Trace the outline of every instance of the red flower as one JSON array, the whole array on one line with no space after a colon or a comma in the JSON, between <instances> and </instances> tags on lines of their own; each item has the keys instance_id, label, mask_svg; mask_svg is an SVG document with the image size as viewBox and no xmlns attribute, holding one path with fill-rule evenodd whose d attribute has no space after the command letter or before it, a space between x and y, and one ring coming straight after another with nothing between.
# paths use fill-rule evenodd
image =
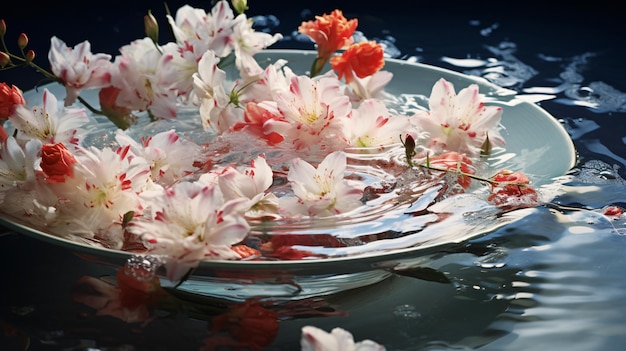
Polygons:
<instances>
[{"instance_id":1,"label":"red flower","mask_svg":"<svg viewBox=\"0 0 626 351\"><path fill-rule=\"evenodd\" d=\"M623 209L617 206L609 206L605 208L604 209L604 215L608 217L619 218L623 213Z\"/></svg>"},{"instance_id":2,"label":"red flower","mask_svg":"<svg viewBox=\"0 0 626 351\"><path fill-rule=\"evenodd\" d=\"M509 170L502 170L492 177L492 194L487 198L497 206L505 210L511 210L521 208L534 207L539 204L539 198L536 190L529 186L530 181L524 173L520 172L513 172Z\"/></svg>"},{"instance_id":3,"label":"red flower","mask_svg":"<svg viewBox=\"0 0 626 351\"><path fill-rule=\"evenodd\" d=\"M24 98L20 89L13 85L10 87L4 82L0 84L0 121L6 120L10 116L14 113L16 105L21 105L25 104Z\"/></svg>"},{"instance_id":4,"label":"red flower","mask_svg":"<svg viewBox=\"0 0 626 351\"><path fill-rule=\"evenodd\" d=\"M244 122L236 122L233 126L233 131L245 130L252 134L261 138L265 139L268 145L275 145L283 141L284 137L280 134L275 132L267 132L267 128L266 123L272 120L279 121L284 119L277 111L272 111L254 102L250 102L246 104L244 112Z\"/></svg>"},{"instance_id":5,"label":"red flower","mask_svg":"<svg viewBox=\"0 0 626 351\"><path fill-rule=\"evenodd\" d=\"M429 161L431 166L437 168L460 171L467 174L475 174L472 165L472 161L465 155L452 151L443 154L431 157ZM469 187L471 183L471 178L464 176L458 176L458 182L465 190Z\"/></svg>"},{"instance_id":6,"label":"red flower","mask_svg":"<svg viewBox=\"0 0 626 351\"><path fill-rule=\"evenodd\" d=\"M501 170L492 177L493 182L503 183L530 184L528 177L524 173L520 172L515 172L508 170ZM500 184L494 184L494 187Z\"/></svg>"},{"instance_id":7,"label":"red flower","mask_svg":"<svg viewBox=\"0 0 626 351\"><path fill-rule=\"evenodd\" d=\"M278 316L277 312L264 308L257 299L252 299L233 306L225 313L217 316L213 318L213 330L218 331L226 331L237 341L254 348L259 348L269 345L275 338L279 330Z\"/></svg>"},{"instance_id":8,"label":"red flower","mask_svg":"<svg viewBox=\"0 0 626 351\"><path fill-rule=\"evenodd\" d=\"M352 45L339 56L333 56L330 60L332 68L338 75L340 79L345 77L346 84L352 82L355 75L360 78L364 78L373 74L380 70L384 65L384 51L381 45L373 41L368 41Z\"/></svg>"},{"instance_id":9,"label":"red flower","mask_svg":"<svg viewBox=\"0 0 626 351\"><path fill-rule=\"evenodd\" d=\"M46 176L48 182L53 183L65 183L66 177L73 178L73 165L77 162L74 156L67 148L64 144L60 143L54 144L44 144L41 149L41 154L42 158L40 164L43 171Z\"/></svg>"}]
</instances>

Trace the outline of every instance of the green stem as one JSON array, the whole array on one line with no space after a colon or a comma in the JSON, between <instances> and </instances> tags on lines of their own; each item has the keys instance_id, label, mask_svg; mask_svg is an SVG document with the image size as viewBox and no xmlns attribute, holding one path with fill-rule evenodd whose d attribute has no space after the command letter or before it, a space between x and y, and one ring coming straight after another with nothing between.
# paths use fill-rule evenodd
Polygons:
<instances>
[{"instance_id":1,"label":"green stem","mask_svg":"<svg viewBox=\"0 0 626 351\"><path fill-rule=\"evenodd\" d=\"M78 96L77 99L90 111L94 114L103 115L105 114L101 111L96 109L92 106L85 100L80 96Z\"/></svg>"},{"instance_id":2,"label":"green stem","mask_svg":"<svg viewBox=\"0 0 626 351\"><path fill-rule=\"evenodd\" d=\"M481 177L473 174L463 172L459 170L453 170L444 168L440 168L436 167L430 165L430 164L427 158L427 164L422 164L417 166L419 167L431 170L449 173L456 174L454 175L469 177L469 178L483 182L486 182L494 185L507 186L511 185L514 186L527 186L530 185L525 183L509 182L504 182L496 181L490 178Z\"/></svg>"},{"instance_id":3,"label":"green stem","mask_svg":"<svg viewBox=\"0 0 626 351\"><path fill-rule=\"evenodd\" d=\"M328 60L328 58L316 57L312 64L310 72L310 77L312 78L320 74L322 71L325 65Z\"/></svg>"}]
</instances>

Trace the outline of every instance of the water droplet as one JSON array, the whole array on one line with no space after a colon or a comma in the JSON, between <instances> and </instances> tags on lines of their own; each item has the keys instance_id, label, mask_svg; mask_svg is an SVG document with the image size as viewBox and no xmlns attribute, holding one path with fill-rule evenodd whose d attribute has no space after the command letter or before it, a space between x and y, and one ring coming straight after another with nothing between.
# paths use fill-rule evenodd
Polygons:
<instances>
[{"instance_id":1,"label":"water droplet","mask_svg":"<svg viewBox=\"0 0 626 351\"><path fill-rule=\"evenodd\" d=\"M158 256L142 255L134 255L127 260L125 270L126 268L126 272L139 281L150 281L155 277L157 269L163 264L162 260Z\"/></svg>"},{"instance_id":2,"label":"water droplet","mask_svg":"<svg viewBox=\"0 0 626 351\"><path fill-rule=\"evenodd\" d=\"M403 304L405 305L400 305L395 308L393 312L394 315L401 318L406 319L417 319L421 317L421 314L417 311L416 310L415 306L407 304Z\"/></svg>"},{"instance_id":3,"label":"water droplet","mask_svg":"<svg viewBox=\"0 0 626 351\"><path fill-rule=\"evenodd\" d=\"M500 263L480 263L479 266L480 267L485 269L500 268L504 267L506 264L502 262L498 262Z\"/></svg>"}]
</instances>

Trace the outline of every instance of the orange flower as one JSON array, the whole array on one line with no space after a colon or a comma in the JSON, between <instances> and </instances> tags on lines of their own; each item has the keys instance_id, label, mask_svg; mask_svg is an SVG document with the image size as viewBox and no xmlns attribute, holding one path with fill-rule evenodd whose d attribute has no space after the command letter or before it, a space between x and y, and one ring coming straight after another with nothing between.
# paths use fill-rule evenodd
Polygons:
<instances>
[{"instance_id":1,"label":"orange flower","mask_svg":"<svg viewBox=\"0 0 626 351\"><path fill-rule=\"evenodd\" d=\"M317 58L312 66L311 77L316 76L321 70L332 54L338 50L346 48L354 42L353 34L359 24L357 19L346 20L341 10L336 9L329 14L325 14L322 16L316 16L315 21L306 21L302 22L298 29L300 33L308 36L316 43L318 52Z\"/></svg>"},{"instance_id":2,"label":"orange flower","mask_svg":"<svg viewBox=\"0 0 626 351\"><path fill-rule=\"evenodd\" d=\"M0 121L5 120L14 113L16 105L21 105L26 104L22 94L21 90L14 85L10 87L4 82L0 84Z\"/></svg>"},{"instance_id":3,"label":"orange flower","mask_svg":"<svg viewBox=\"0 0 626 351\"><path fill-rule=\"evenodd\" d=\"M381 45L372 40L351 45L347 50L343 52L341 56L332 57L330 61L332 68L338 74L339 78L345 77L346 84L352 82L355 75L360 78L364 78L373 74L380 70L384 65L384 51Z\"/></svg>"},{"instance_id":4,"label":"orange flower","mask_svg":"<svg viewBox=\"0 0 626 351\"><path fill-rule=\"evenodd\" d=\"M55 144L44 144L41 148L41 155L42 159L40 164L43 171L47 178L47 181L51 183L65 183L66 176L72 178L73 176L73 165L77 162L73 154L69 151L65 145L61 143Z\"/></svg>"}]
</instances>

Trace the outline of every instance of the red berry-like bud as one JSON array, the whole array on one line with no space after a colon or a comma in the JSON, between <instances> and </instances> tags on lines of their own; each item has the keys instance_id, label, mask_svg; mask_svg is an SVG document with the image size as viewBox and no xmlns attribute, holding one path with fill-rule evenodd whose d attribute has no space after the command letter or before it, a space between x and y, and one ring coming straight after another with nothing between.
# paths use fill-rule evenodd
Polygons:
<instances>
[{"instance_id":1,"label":"red berry-like bud","mask_svg":"<svg viewBox=\"0 0 626 351\"><path fill-rule=\"evenodd\" d=\"M10 61L10 57L4 52L0 52L0 68L4 68Z\"/></svg>"},{"instance_id":2,"label":"red berry-like bud","mask_svg":"<svg viewBox=\"0 0 626 351\"><path fill-rule=\"evenodd\" d=\"M31 62L33 61L35 57L35 53L34 50L30 50L26 53L25 58L26 62Z\"/></svg>"},{"instance_id":3,"label":"red berry-like bud","mask_svg":"<svg viewBox=\"0 0 626 351\"><path fill-rule=\"evenodd\" d=\"M4 36L6 33L6 24L4 20L2 19L0 19L0 37L4 37Z\"/></svg>"},{"instance_id":4,"label":"red berry-like bud","mask_svg":"<svg viewBox=\"0 0 626 351\"><path fill-rule=\"evenodd\" d=\"M28 44L28 38L25 33L21 33L19 37L18 38L18 46L20 49L24 49Z\"/></svg>"}]
</instances>

